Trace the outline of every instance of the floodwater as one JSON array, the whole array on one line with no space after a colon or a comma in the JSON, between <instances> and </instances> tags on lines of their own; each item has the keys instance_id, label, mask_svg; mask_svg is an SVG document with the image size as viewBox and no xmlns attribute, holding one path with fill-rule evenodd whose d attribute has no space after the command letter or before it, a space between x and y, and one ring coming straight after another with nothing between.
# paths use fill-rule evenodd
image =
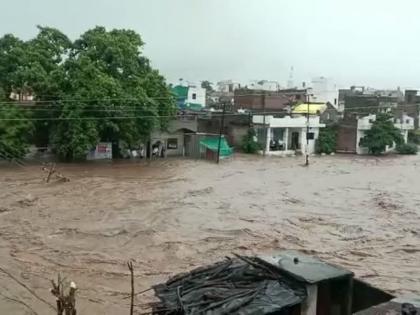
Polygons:
<instances>
[{"instance_id":1,"label":"floodwater","mask_svg":"<svg viewBox=\"0 0 420 315\"><path fill-rule=\"evenodd\" d=\"M59 273L78 284L78 314L128 314L129 301L126 297L130 289L128 259L134 262L136 291L143 290L177 273L218 260L234 252L250 255L282 249L298 249L348 268L365 281L396 294L420 292L420 156L392 156L380 158L341 156L314 157L309 168L302 167L303 158L268 158L238 155L232 160L216 165L209 162L171 159L149 163L104 163L58 166L59 171L70 178L70 182L53 181L47 184L40 166L0 166L0 314L53 314L54 297L49 293L50 281ZM153 296L149 293L136 298L136 309L144 311Z\"/></svg>"}]
</instances>

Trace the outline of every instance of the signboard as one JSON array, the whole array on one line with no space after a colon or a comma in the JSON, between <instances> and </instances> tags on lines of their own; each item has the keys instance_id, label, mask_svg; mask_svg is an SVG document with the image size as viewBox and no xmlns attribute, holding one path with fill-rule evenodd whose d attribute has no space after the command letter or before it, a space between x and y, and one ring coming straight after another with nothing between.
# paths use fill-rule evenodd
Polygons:
<instances>
[{"instance_id":1,"label":"signboard","mask_svg":"<svg viewBox=\"0 0 420 315\"><path fill-rule=\"evenodd\" d=\"M95 160L112 159L112 143L108 142L104 142L102 143L98 143L97 146L88 153L87 158L89 160Z\"/></svg>"}]
</instances>

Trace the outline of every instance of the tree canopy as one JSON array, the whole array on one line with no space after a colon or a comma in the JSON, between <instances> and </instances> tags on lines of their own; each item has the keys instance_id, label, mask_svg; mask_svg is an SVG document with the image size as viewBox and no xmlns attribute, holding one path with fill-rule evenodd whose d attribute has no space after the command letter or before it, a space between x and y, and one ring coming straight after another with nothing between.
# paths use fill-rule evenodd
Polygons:
<instances>
[{"instance_id":1,"label":"tree canopy","mask_svg":"<svg viewBox=\"0 0 420 315\"><path fill-rule=\"evenodd\" d=\"M164 79L159 72L151 67L150 62L142 53L144 43L139 34L131 30L115 30L107 31L103 26L89 30L73 41L57 29L46 27L38 27L39 31L35 38L25 42L12 35L6 35L0 38L0 84L4 97L9 97L12 92L19 94L32 93L35 97L36 105L26 109L35 123L34 143L38 145L49 145L63 158L68 160L83 159L88 151L100 141L125 142L129 147L147 139L154 128L164 128L169 120L175 113L175 101Z\"/></svg>"},{"instance_id":2,"label":"tree canopy","mask_svg":"<svg viewBox=\"0 0 420 315\"><path fill-rule=\"evenodd\" d=\"M403 138L399 130L395 127L393 123L392 116L388 114L381 113L376 115L376 120L372 124L371 128L367 130L364 137L360 140L360 145L368 148L370 154L377 155L381 154L385 151L387 146L392 146L395 144L399 145L404 142Z\"/></svg>"}]
</instances>

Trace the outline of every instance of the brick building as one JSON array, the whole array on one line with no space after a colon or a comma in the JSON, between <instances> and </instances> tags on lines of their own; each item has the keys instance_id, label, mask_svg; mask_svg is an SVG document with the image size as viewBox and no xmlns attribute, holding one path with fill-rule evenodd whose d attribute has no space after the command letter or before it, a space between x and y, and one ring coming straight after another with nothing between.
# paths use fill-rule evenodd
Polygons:
<instances>
[{"instance_id":1,"label":"brick building","mask_svg":"<svg viewBox=\"0 0 420 315\"><path fill-rule=\"evenodd\" d=\"M235 90L234 97L234 105L236 110L241 109L246 109L255 112L260 112L264 111L271 112L279 112L287 110L293 105L299 102L304 102L307 91L306 89L289 89L274 91L254 90L245 88L241 89Z\"/></svg>"}]
</instances>

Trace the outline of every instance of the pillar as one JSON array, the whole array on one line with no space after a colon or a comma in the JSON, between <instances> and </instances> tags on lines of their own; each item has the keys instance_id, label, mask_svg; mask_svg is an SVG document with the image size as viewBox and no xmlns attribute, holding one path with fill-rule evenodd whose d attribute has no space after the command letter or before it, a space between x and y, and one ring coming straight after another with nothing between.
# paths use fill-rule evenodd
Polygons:
<instances>
[{"instance_id":1,"label":"pillar","mask_svg":"<svg viewBox=\"0 0 420 315\"><path fill-rule=\"evenodd\" d=\"M285 128L284 134L283 134L284 150L288 150L289 134L289 128Z\"/></svg>"},{"instance_id":2,"label":"pillar","mask_svg":"<svg viewBox=\"0 0 420 315\"><path fill-rule=\"evenodd\" d=\"M267 128L266 141L266 152L269 152L270 150L271 133L271 128L269 127Z\"/></svg>"},{"instance_id":3,"label":"pillar","mask_svg":"<svg viewBox=\"0 0 420 315\"><path fill-rule=\"evenodd\" d=\"M301 152L302 154L306 154L308 149L309 149L306 144L306 130L307 132L306 128L302 128L300 140L301 146ZM309 155L309 152L308 153Z\"/></svg>"}]
</instances>

